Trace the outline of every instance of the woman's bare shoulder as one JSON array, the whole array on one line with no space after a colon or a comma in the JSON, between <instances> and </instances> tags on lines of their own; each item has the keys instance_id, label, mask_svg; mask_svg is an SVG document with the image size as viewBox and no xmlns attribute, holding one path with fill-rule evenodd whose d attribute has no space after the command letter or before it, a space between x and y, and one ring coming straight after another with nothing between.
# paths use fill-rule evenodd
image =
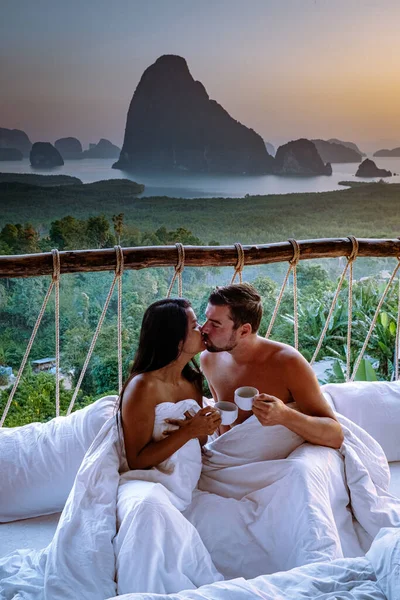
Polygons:
<instances>
[{"instance_id":1,"label":"woman's bare shoulder","mask_svg":"<svg viewBox=\"0 0 400 600\"><path fill-rule=\"evenodd\" d=\"M125 404L134 405L144 400L149 404L157 404L157 397L156 393L159 386L157 380L149 375L148 373L143 373L134 376L129 382L124 392L123 399Z\"/></svg>"}]
</instances>

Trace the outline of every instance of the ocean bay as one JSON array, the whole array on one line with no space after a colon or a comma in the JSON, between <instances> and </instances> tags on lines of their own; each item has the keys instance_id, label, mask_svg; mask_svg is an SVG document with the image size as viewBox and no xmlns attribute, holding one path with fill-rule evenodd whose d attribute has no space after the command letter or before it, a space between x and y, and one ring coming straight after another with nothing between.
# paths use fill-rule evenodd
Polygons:
<instances>
[{"instance_id":1,"label":"ocean bay","mask_svg":"<svg viewBox=\"0 0 400 600\"><path fill-rule=\"evenodd\" d=\"M84 183L91 183L95 181L114 179L129 179L145 185L143 197L166 196L177 198L208 198L217 197L226 198L243 197L247 194L258 195L323 192L344 189L338 182L345 181L371 182L380 178L364 179L354 176L358 167L358 163L332 163L333 172L331 176L322 175L309 177L280 176L274 175L219 175L195 174L184 171L173 173L128 172L111 168L116 159L96 159L66 160L63 166L46 169L36 169L31 166L28 158L21 161L1 161L0 172L9 173L24 173L48 175L68 175L77 177ZM384 168L398 174L400 173L400 158L383 158L369 156L379 168ZM384 179L389 183L400 183L400 174Z\"/></svg>"}]
</instances>

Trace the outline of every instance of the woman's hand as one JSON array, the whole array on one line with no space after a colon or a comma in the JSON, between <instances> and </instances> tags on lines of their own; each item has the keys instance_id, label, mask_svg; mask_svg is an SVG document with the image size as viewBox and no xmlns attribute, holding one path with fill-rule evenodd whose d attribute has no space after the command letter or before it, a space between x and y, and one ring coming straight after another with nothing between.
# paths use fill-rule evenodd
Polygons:
<instances>
[{"instance_id":1,"label":"woman's hand","mask_svg":"<svg viewBox=\"0 0 400 600\"><path fill-rule=\"evenodd\" d=\"M188 412L185 413L186 419L166 419L166 423L180 427L190 428L190 438L198 438L204 436L212 435L218 428L221 423L221 417L219 411L212 407L207 406L201 409L193 416ZM172 431L168 431L163 432L168 435L173 432Z\"/></svg>"},{"instance_id":2,"label":"woman's hand","mask_svg":"<svg viewBox=\"0 0 400 600\"><path fill-rule=\"evenodd\" d=\"M185 419L165 419L165 423L181 428L186 427L193 418L194 415L192 414L188 411L184 412ZM164 436L165 435L170 435L174 430L167 430L163 431Z\"/></svg>"}]
</instances>

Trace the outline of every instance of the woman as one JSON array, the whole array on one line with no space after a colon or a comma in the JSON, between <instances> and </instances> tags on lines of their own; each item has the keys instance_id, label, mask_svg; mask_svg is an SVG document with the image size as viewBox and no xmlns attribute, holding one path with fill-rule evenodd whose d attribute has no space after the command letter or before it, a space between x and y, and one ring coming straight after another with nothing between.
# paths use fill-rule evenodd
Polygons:
<instances>
[{"instance_id":1,"label":"woman","mask_svg":"<svg viewBox=\"0 0 400 600\"><path fill-rule=\"evenodd\" d=\"M183 299L165 299L153 303L146 311L143 319L138 348L130 375L121 392L120 405L127 463L129 470L121 476L118 489L117 512L117 534L113 540L117 572L118 594L149 591L155 593L172 593L184 589L193 589L223 578L216 569L197 531L181 512L192 502L192 493L201 474L202 462L198 438L201 443L219 427L220 414L211 407L202 408L202 375L193 360L194 356L205 348L195 314L189 302ZM175 415L181 422L186 407L197 411L196 402L200 408L193 417L180 423L177 429L164 436L165 423Z\"/></svg>"},{"instance_id":2,"label":"woman","mask_svg":"<svg viewBox=\"0 0 400 600\"><path fill-rule=\"evenodd\" d=\"M187 425L179 428L160 441L152 441L156 407L163 402L175 403L190 398L195 400L202 407L202 374L193 359L195 355L205 349L196 316L189 302L184 299L163 299L150 305L144 315L140 336L139 344L130 375L122 390L120 398L120 406L127 462L130 469L147 469L159 465L192 439L198 438L201 444L219 427L221 421L219 413L215 408L207 407L201 408L194 417L187 420Z\"/></svg>"}]
</instances>

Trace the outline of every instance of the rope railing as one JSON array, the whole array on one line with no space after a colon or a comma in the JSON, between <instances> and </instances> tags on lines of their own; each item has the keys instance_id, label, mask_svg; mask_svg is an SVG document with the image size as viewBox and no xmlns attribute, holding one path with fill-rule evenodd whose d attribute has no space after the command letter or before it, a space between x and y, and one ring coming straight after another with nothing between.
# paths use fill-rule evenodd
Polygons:
<instances>
[{"instance_id":1,"label":"rope railing","mask_svg":"<svg viewBox=\"0 0 400 600\"><path fill-rule=\"evenodd\" d=\"M74 405L83 380L85 374L102 326L106 315L107 310L115 288L117 281L121 279L123 271L123 252L121 246L115 246L114 249L116 253L116 264L114 277L112 282L101 314L94 334L82 369L76 386L74 391L67 411L67 415L70 414ZM119 317L117 322L118 332L118 349L119 371L120 377L119 381L120 389L122 388L122 349L120 345L121 343L121 320ZM118 305L120 304L120 300L118 300Z\"/></svg>"},{"instance_id":2,"label":"rope railing","mask_svg":"<svg viewBox=\"0 0 400 600\"><path fill-rule=\"evenodd\" d=\"M235 281L237 276L239 279L239 283L242 283L242 274L245 262L243 246L239 243L235 243L235 247L237 251L238 258L237 259L237 264L236 262L234 273L231 280L232 285Z\"/></svg>"},{"instance_id":3,"label":"rope railing","mask_svg":"<svg viewBox=\"0 0 400 600\"><path fill-rule=\"evenodd\" d=\"M173 288L176 279L178 279L178 296L182 297L183 292L182 275L184 269L185 263L185 249L181 243L177 243L175 244L178 255L178 261L174 268L174 272L167 294L167 298L170 298Z\"/></svg>"},{"instance_id":4,"label":"rope railing","mask_svg":"<svg viewBox=\"0 0 400 600\"><path fill-rule=\"evenodd\" d=\"M60 261L59 252L56 248L52 250L53 258L53 262L54 266L52 279L54 284L55 292L55 337L56 359L56 416L60 416L60 306L59 302L60 286Z\"/></svg>"},{"instance_id":5,"label":"rope railing","mask_svg":"<svg viewBox=\"0 0 400 600\"><path fill-rule=\"evenodd\" d=\"M354 381L363 356L367 347L369 340L371 336L380 312L381 308L389 290L392 283L400 267L400 257L397 257L398 262L387 284L379 302L373 318L371 324L362 348L353 368L353 372L351 376L350 381Z\"/></svg>"},{"instance_id":6,"label":"rope railing","mask_svg":"<svg viewBox=\"0 0 400 600\"><path fill-rule=\"evenodd\" d=\"M12 401L53 288L55 288L56 399L56 416L60 415L60 332L59 328L60 314L59 298L60 276L65 273L109 270L109 253L113 253L114 276L66 415L71 413L101 329L116 283L118 292L117 320L118 374L118 390L122 390L122 276L125 269L140 269L150 267L174 266L174 272L166 297L171 295L175 281L178 280L178 295L182 297L182 274L185 266L235 266L231 284L238 278L241 284L244 266L289 261L289 266L279 293L267 331L266 338L270 336L291 272L293 276L293 301L294 347L298 350L299 338L297 269L299 261L315 258L328 258L347 256L347 262L343 270L322 331L310 363L314 364L320 351L341 290L347 273L349 273L346 363L346 381L354 380L386 297L400 267L400 240L389 239L385 240L357 239L353 236L346 238L298 241L293 238L281 243L258 246L243 246L239 243L226 247L204 247L184 246L178 242L174 247L157 247L123 248L115 245L114 250L60 252L55 249L51 252L38 255L0 256L0 277L26 277L47 273L49 268L47 261L51 256L51 272L52 280L48 289L0 422L2 428ZM364 343L350 375L352 315L353 289L353 263L360 256L397 258L397 264L380 299ZM395 349L395 378L399 378L400 306L400 282L399 278L397 319ZM99 262L100 257L104 259L104 264Z\"/></svg>"},{"instance_id":7,"label":"rope railing","mask_svg":"<svg viewBox=\"0 0 400 600\"><path fill-rule=\"evenodd\" d=\"M347 341L347 358L346 362L347 366L346 373L346 380L348 381L350 377L350 356L351 340L352 318L352 295L353 273L353 264L358 254L358 242L354 236L348 236L353 246L351 254L347 258L347 262L341 276L329 310L328 315L314 354L311 359L310 364L313 365L319 353L331 319L348 269L349 269L349 280L348 303L348 318Z\"/></svg>"},{"instance_id":8,"label":"rope railing","mask_svg":"<svg viewBox=\"0 0 400 600\"><path fill-rule=\"evenodd\" d=\"M0 420L0 428L3 427L4 422L7 415L16 391L26 364L28 358L34 341L45 311L54 286L56 287L56 297L55 301L56 305L56 353L57 351L56 361L59 365L59 295L58 297L59 285L60 267L59 254L57 250L53 250L51 255L53 262L52 280L45 296L24 355L7 402ZM56 368L56 411L58 417L59 411L59 375Z\"/></svg>"},{"instance_id":9,"label":"rope railing","mask_svg":"<svg viewBox=\"0 0 400 600\"><path fill-rule=\"evenodd\" d=\"M293 271L293 290L294 312L294 345L297 350L298 348L298 312L297 305L298 307L297 294L297 265L301 256L299 244L295 239L288 239L293 248L293 255L289 262L289 267L286 274L279 294L276 303L265 337L269 338L278 313L286 286L291 272Z\"/></svg>"}]
</instances>

